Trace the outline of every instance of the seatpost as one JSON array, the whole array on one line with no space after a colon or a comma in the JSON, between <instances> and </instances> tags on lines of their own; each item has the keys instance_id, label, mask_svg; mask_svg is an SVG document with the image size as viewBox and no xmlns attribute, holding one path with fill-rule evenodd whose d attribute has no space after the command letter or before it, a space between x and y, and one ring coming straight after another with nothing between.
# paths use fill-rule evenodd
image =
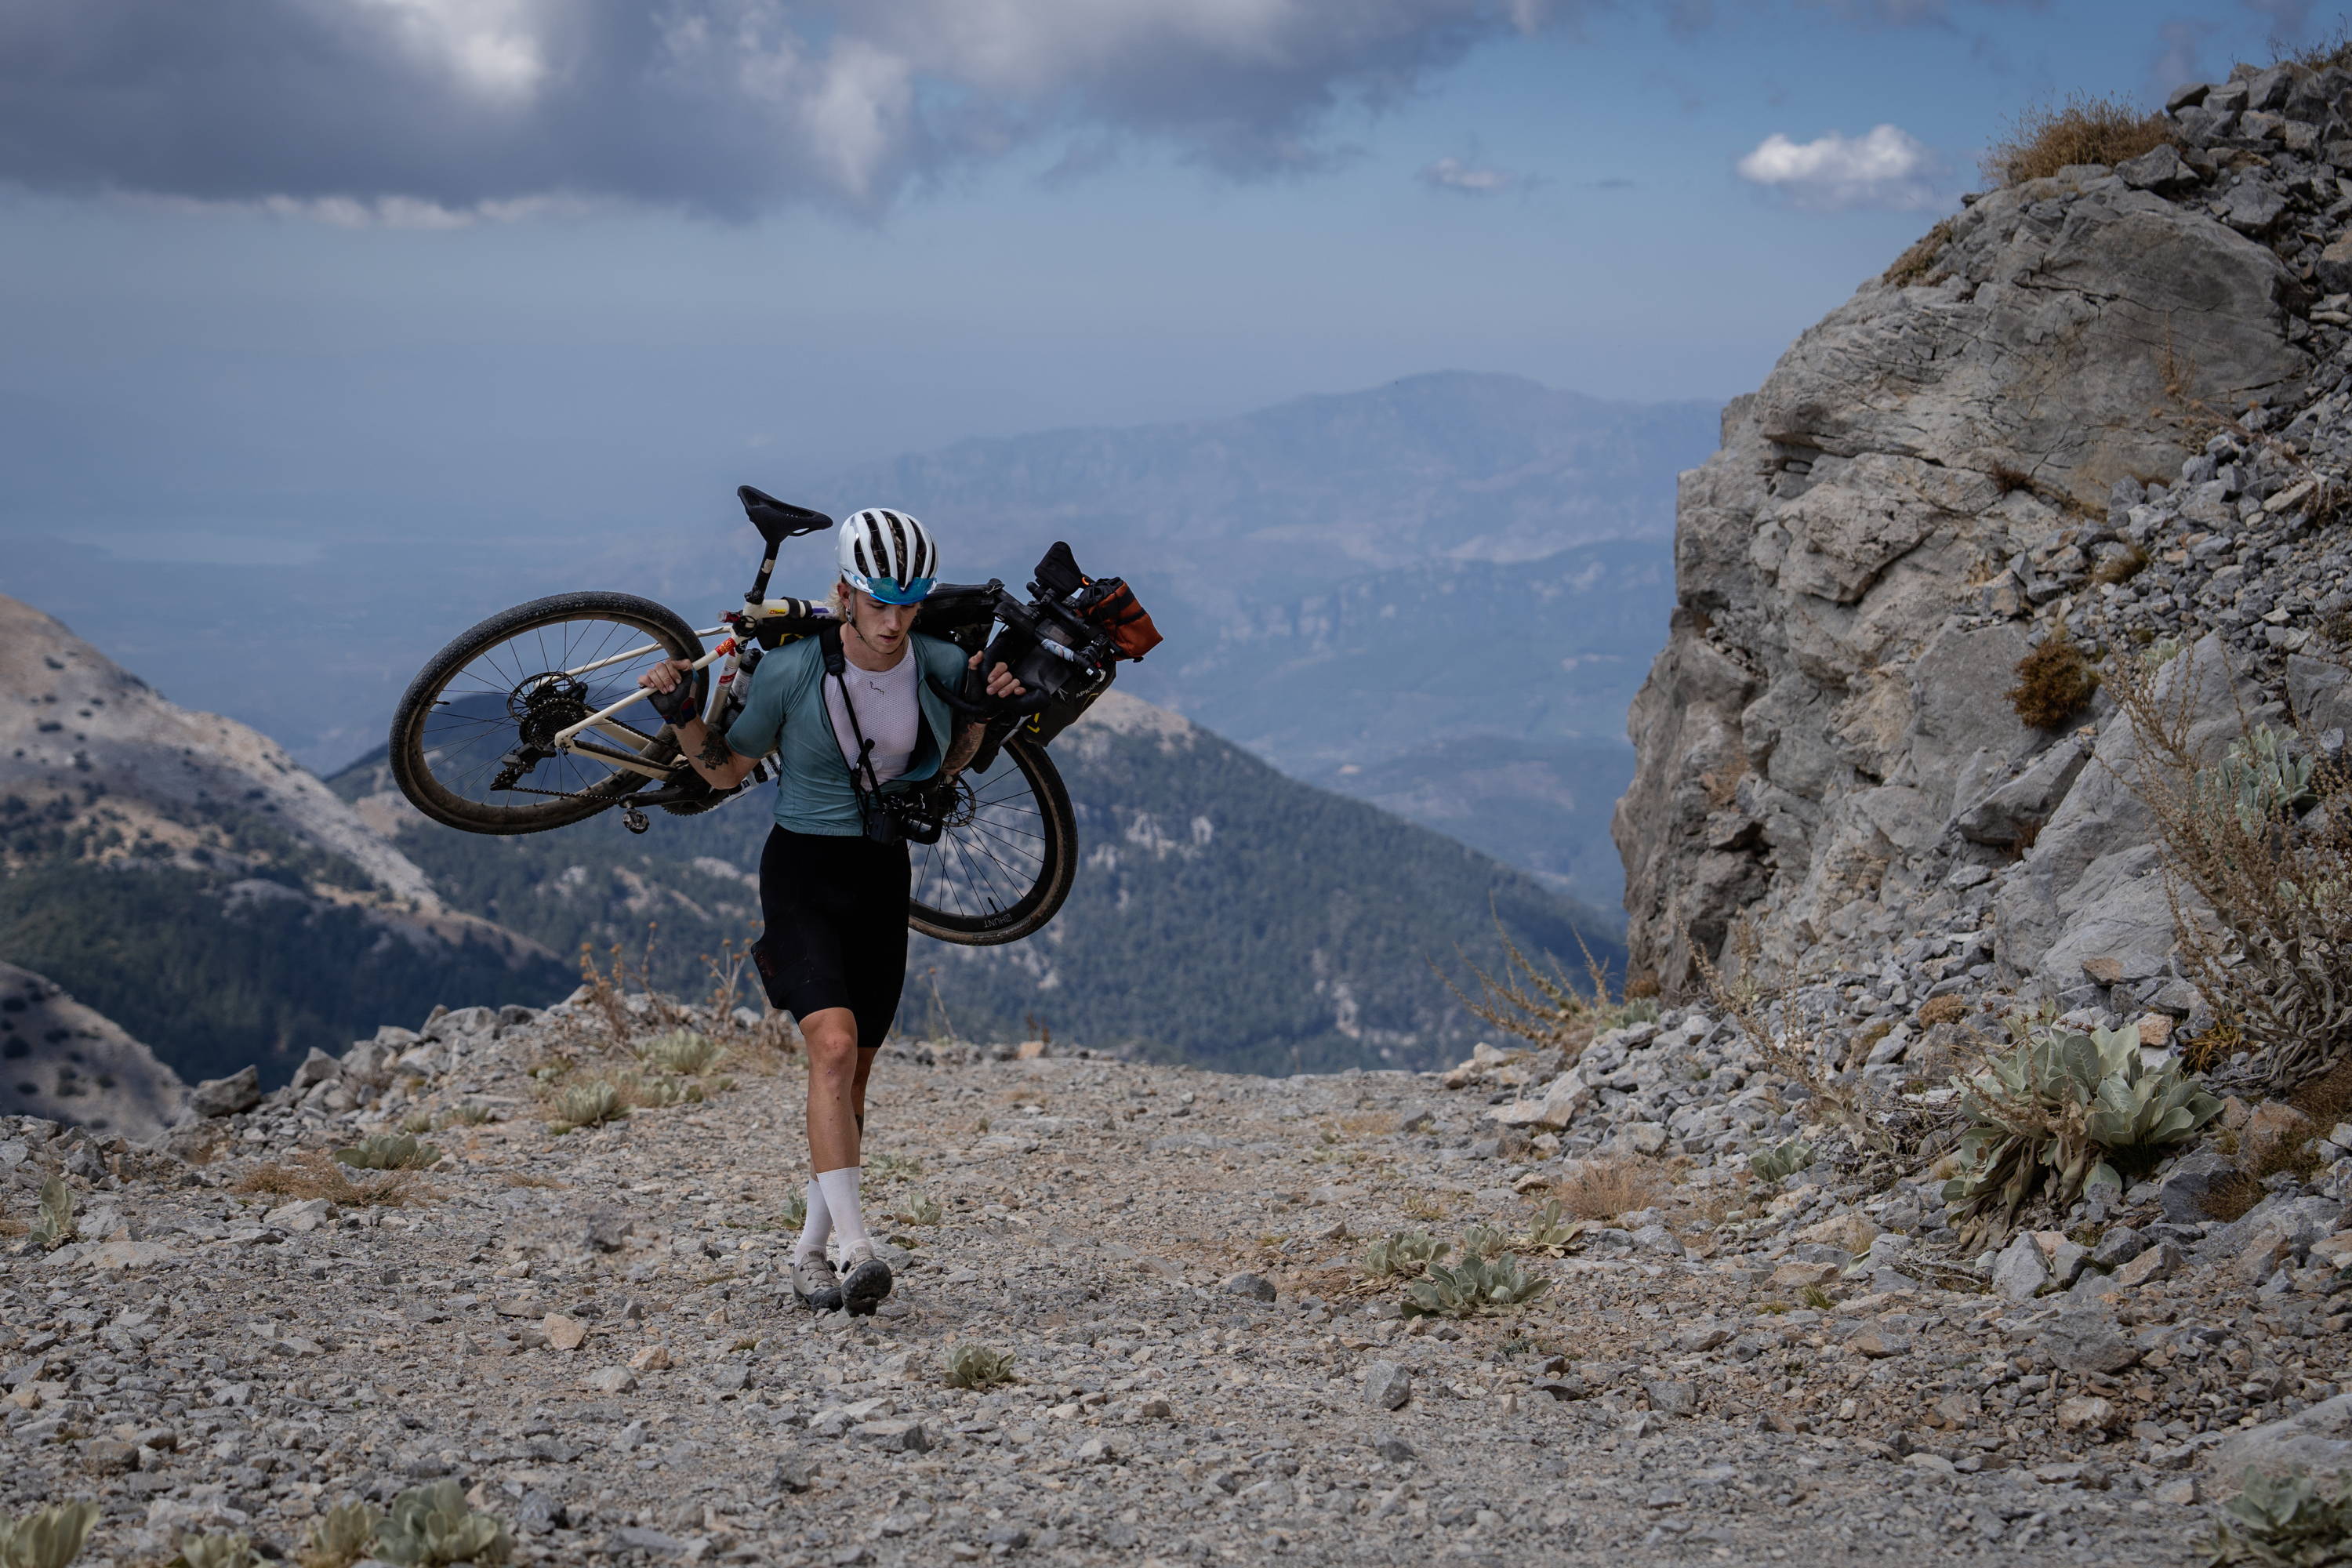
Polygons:
<instances>
[{"instance_id":1,"label":"seatpost","mask_svg":"<svg viewBox=\"0 0 2352 1568\"><path fill-rule=\"evenodd\" d=\"M775 549L772 546L762 559L753 584L744 596L746 604L755 609L763 603L766 592L777 558Z\"/></svg>"}]
</instances>

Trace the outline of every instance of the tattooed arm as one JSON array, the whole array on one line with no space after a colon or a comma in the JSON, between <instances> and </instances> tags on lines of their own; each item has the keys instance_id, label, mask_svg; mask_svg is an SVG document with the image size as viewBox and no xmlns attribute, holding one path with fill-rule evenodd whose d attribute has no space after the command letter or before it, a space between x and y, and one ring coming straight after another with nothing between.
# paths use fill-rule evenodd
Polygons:
<instances>
[{"instance_id":1,"label":"tattooed arm","mask_svg":"<svg viewBox=\"0 0 2352 1568\"><path fill-rule=\"evenodd\" d=\"M735 752L698 716L676 728L677 742L698 773L714 788L724 792L738 787L756 765L756 759ZM665 692L674 689L692 668L684 660L674 660L655 667L639 678L639 684Z\"/></svg>"}]
</instances>

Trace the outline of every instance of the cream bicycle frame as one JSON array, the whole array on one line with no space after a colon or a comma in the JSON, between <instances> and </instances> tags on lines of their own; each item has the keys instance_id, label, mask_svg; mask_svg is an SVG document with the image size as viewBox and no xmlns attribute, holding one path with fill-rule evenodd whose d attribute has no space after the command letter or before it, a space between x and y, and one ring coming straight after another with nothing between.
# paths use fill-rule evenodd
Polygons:
<instances>
[{"instance_id":1,"label":"cream bicycle frame","mask_svg":"<svg viewBox=\"0 0 2352 1568\"><path fill-rule=\"evenodd\" d=\"M614 721L616 715L650 697L649 689L641 689L557 732L551 743L559 752L593 757L595 761L658 781L670 778L673 768L643 761L646 740L631 728ZM695 632L698 639L722 638L691 664L690 668L698 672L723 659L728 662L722 676L710 683L704 716L723 699L724 689L740 673L740 641L724 624ZM567 677L577 678L662 650L658 643L647 644L560 672ZM801 613L808 606L787 601L766 603L747 613L747 618ZM593 730L600 741L610 741L628 749L625 756L595 742L583 742L583 736Z\"/></svg>"}]
</instances>

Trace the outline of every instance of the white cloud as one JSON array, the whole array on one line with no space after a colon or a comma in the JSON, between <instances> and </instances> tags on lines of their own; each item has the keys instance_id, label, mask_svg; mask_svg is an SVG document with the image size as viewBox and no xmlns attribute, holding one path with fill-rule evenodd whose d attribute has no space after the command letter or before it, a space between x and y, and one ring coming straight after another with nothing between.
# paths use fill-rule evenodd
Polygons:
<instances>
[{"instance_id":1,"label":"white cloud","mask_svg":"<svg viewBox=\"0 0 2352 1568\"><path fill-rule=\"evenodd\" d=\"M1473 196L1495 195L1523 187L1528 183L1520 175L1494 167L1449 156L1441 158L1419 171L1418 178L1433 188Z\"/></svg>"},{"instance_id":2,"label":"white cloud","mask_svg":"<svg viewBox=\"0 0 2352 1568\"><path fill-rule=\"evenodd\" d=\"M1858 138L1832 132L1801 144L1777 132L1738 162L1740 177L1780 193L1796 205L1811 210L1829 211L1867 207L1909 209L1939 205L1943 198L1937 185L1942 166L1930 149L1897 126L1884 122Z\"/></svg>"}]
</instances>

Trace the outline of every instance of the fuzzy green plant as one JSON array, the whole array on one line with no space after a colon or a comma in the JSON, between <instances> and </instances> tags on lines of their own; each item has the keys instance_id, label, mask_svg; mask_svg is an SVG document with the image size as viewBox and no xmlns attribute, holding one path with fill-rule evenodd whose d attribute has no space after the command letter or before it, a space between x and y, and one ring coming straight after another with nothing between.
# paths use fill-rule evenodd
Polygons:
<instances>
[{"instance_id":1,"label":"fuzzy green plant","mask_svg":"<svg viewBox=\"0 0 2352 1568\"><path fill-rule=\"evenodd\" d=\"M0 1518L0 1568L65 1568L78 1557L101 1510L96 1501L84 1500L38 1508L19 1519Z\"/></svg>"},{"instance_id":2,"label":"fuzzy green plant","mask_svg":"<svg viewBox=\"0 0 2352 1568\"><path fill-rule=\"evenodd\" d=\"M450 1110L444 1118L444 1125L478 1126L489 1121L493 1113L491 1106L477 1101L467 1101Z\"/></svg>"},{"instance_id":3,"label":"fuzzy green plant","mask_svg":"<svg viewBox=\"0 0 2352 1568\"><path fill-rule=\"evenodd\" d=\"M168 1563L165 1568L259 1568L262 1559L254 1547L249 1535L243 1532L211 1532L184 1536L173 1557Z\"/></svg>"},{"instance_id":4,"label":"fuzzy green plant","mask_svg":"<svg viewBox=\"0 0 2352 1568\"><path fill-rule=\"evenodd\" d=\"M866 1156L864 1164L864 1174L877 1181L893 1181L910 1180L920 1176L924 1173L920 1160L913 1156L884 1152Z\"/></svg>"},{"instance_id":5,"label":"fuzzy green plant","mask_svg":"<svg viewBox=\"0 0 2352 1568\"><path fill-rule=\"evenodd\" d=\"M60 1178L53 1173L43 1181L38 1198L38 1218L29 1233L32 1243L45 1250L53 1250L73 1239L77 1232L72 1192Z\"/></svg>"},{"instance_id":6,"label":"fuzzy green plant","mask_svg":"<svg viewBox=\"0 0 2352 1568\"><path fill-rule=\"evenodd\" d=\"M691 1077L705 1072L724 1055L722 1048L700 1032L679 1027L653 1037L635 1048L640 1060L657 1072Z\"/></svg>"},{"instance_id":7,"label":"fuzzy green plant","mask_svg":"<svg viewBox=\"0 0 2352 1568\"><path fill-rule=\"evenodd\" d=\"M1443 1258L1450 1249L1450 1244L1435 1239L1422 1230L1399 1230L1370 1243L1358 1258L1357 1271L1361 1278L1373 1280L1416 1277L1428 1266Z\"/></svg>"},{"instance_id":8,"label":"fuzzy green plant","mask_svg":"<svg viewBox=\"0 0 2352 1568\"><path fill-rule=\"evenodd\" d=\"M1510 1249L1511 1240L1507 1233L1497 1227L1480 1223L1472 1225L1465 1231L1461 1247L1462 1255L1466 1258L1494 1259Z\"/></svg>"},{"instance_id":9,"label":"fuzzy green plant","mask_svg":"<svg viewBox=\"0 0 2352 1568\"><path fill-rule=\"evenodd\" d=\"M383 1521L383 1513L365 1501L356 1500L334 1506L313 1521L309 1531L307 1547L300 1555L301 1568L343 1568L371 1554Z\"/></svg>"},{"instance_id":10,"label":"fuzzy green plant","mask_svg":"<svg viewBox=\"0 0 2352 1568\"><path fill-rule=\"evenodd\" d=\"M1751 1155L1748 1162L1750 1172L1758 1180L1769 1185L1777 1185L1790 1176L1812 1163L1816 1152L1813 1145L1800 1139L1791 1138L1769 1150Z\"/></svg>"},{"instance_id":11,"label":"fuzzy green plant","mask_svg":"<svg viewBox=\"0 0 2352 1568\"><path fill-rule=\"evenodd\" d=\"M2039 1187L2063 1206L2085 1191L2101 1189L2120 1196L2124 1171L2151 1163L2165 1149L2193 1136L2222 1109L2177 1058L2168 1055L2145 1062L2137 1028L2084 1033L2036 1024L2011 1051L1977 1074L1954 1081L1972 1124L1958 1146L1964 1169L1943 1188L1944 1199L1980 1223L1998 1209L1997 1228L2005 1229Z\"/></svg>"},{"instance_id":12,"label":"fuzzy green plant","mask_svg":"<svg viewBox=\"0 0 2352 1568\"><path fill-rule=\"evenodd\" d=\"M420 1170L432 1166L441 1159L443 1151L407 1133L378 1133L365 1135L357 1144L334 1151L334 1161L352 1168L379 1171Z\"/></svg>"},{"instance_id":13,"label":"fuzzy green plant","mask_svg":"<svg viewBox=\"0 0 2352 1568\"><path fill-rule=\"evenodd\" d=\"M1510 1250L1525 1254L1542 1254L1556 1257L1563 1256L1580 1235L1591 1227L1591 1221L1568 1216L1558 1198L1549 1198L1537 1210L1526 1232L1511 1243Z\"/></svg>"},{"instance_id":14,"label":"fuzzy green plant","mask_svg":"<svg viewBox=\"0 0 2352 1568\"><path fill-rule=\"evenodd\" d=\"M2256 725L2249 733L2232 741L2222 762L2200 773L2198 782L2210 811L2232 811L2245 833L2254 835L2316 804L2317 795L2313 787L2315 760L2267 725Z\"/></svg>"},{"instance_id":15,"label":"fuzzy green plant","mask_svg":"<svg viewBox=\"0 0 2352 1568\"><path fill-rule=\"evenodd\" d=\"M599 1079L565 1087L554 1099L551 1108L551 1126L557 1131L567 1131L575 1128L592 1126L627 1116L628 1110L615 1087L609 1081Z\"/></svg>"},{"instance_id":16,"label":"fuzzy green plant","mask_svg":"<svg viewBox=\"0 0 2352 1568\"><path fill-rule=\"evenodd\" d=\"M803 1189L795 1188L787 1194L780 1206L780 1220L783 1226L793 1228L804 1226L807 1216L807 1201Z\"/></svg>"},{"instance_id":17,"label":"fuzzy green plant","mask_svg":"<svg viewBox=\"0 0 2352 1568\"><path fill-rule=\"evenodd\" d=\"M1423 1277L1408 1285L1404 1310L1410 1315L1467 1318L1507 1310L1538 1299L1549 1288L1549 1280L1527 1273L1517 1258L1507 1256L1491 1261L1469 1256L1452 1267L1433 1262L1425 1267Z\"/></svg>"},{"instance_id":18,"label":"fuzzy green plant","mask_svg":"<svg viewBox=\"0 0 2352 1568\"><path fill-rule=\"evenodd\" d=\"M1013 1355L983 1345L968 1343L956 1346L950 1352L946 1363L945 1381L948 1387L959 1389L983 1390L1014 1381Z\"/></svg>"},{"instance_id":19,"label":"fuzzy green plant","mask_svg":"<svg viewBox=\"0 0 2352 1568\"><path fill-rule=\"evenodd\" d=\"M914 1193L900 1200L896 1212L898 1218L905 1224L917 1226L935 1226L941 1223L944 1214L943 1207L938 1199L925 1194Z\"/></svg>"},{"instance_id":20,"label":"fuzzy green plant","mask_svg":"<svg viewBox=\"0 0 2352 1568\"><path fill-rule=\"evenodd\" d=\"M2266 1568L2326 1568L2352 1563L2352 1476L2315 1479L2299 1466L2281 1475L2265 1475L2251 1469L2244 1476L2241 1493L2225 1506L2225 1514L2204 1546L2213 1568L2247 1564Z\"/></svg>"},{"instance_id":21,"label":"fuzzy green plant","mask_svg":"<svg viewBox=\"0 0 2352 1568\"><path fill-rule=\"evenodd\" d=\"M658 1076L633 1085L629 1093L637 1103L652 1108L666 1108L681 1104L703 1103L707 1097L703 1087L698 1083L673 1077Z\"/></svg>"},{"instance_id":22,"label":"fuzzy green plant","mask_svg":"<svg viewBox=\"0 0 2352 1568\"><path fill-rule=\"evenodd\" d=\"M511 1541L503 1522L494 1516L473 1510L466 1501L461 1485L454 1479L443 1479L404 1491L394 1497L373 1549L376 1558L409 1568L435 1568L457 1563L503 1563L511 1552Z\"/></svg>"}]
</instances>

